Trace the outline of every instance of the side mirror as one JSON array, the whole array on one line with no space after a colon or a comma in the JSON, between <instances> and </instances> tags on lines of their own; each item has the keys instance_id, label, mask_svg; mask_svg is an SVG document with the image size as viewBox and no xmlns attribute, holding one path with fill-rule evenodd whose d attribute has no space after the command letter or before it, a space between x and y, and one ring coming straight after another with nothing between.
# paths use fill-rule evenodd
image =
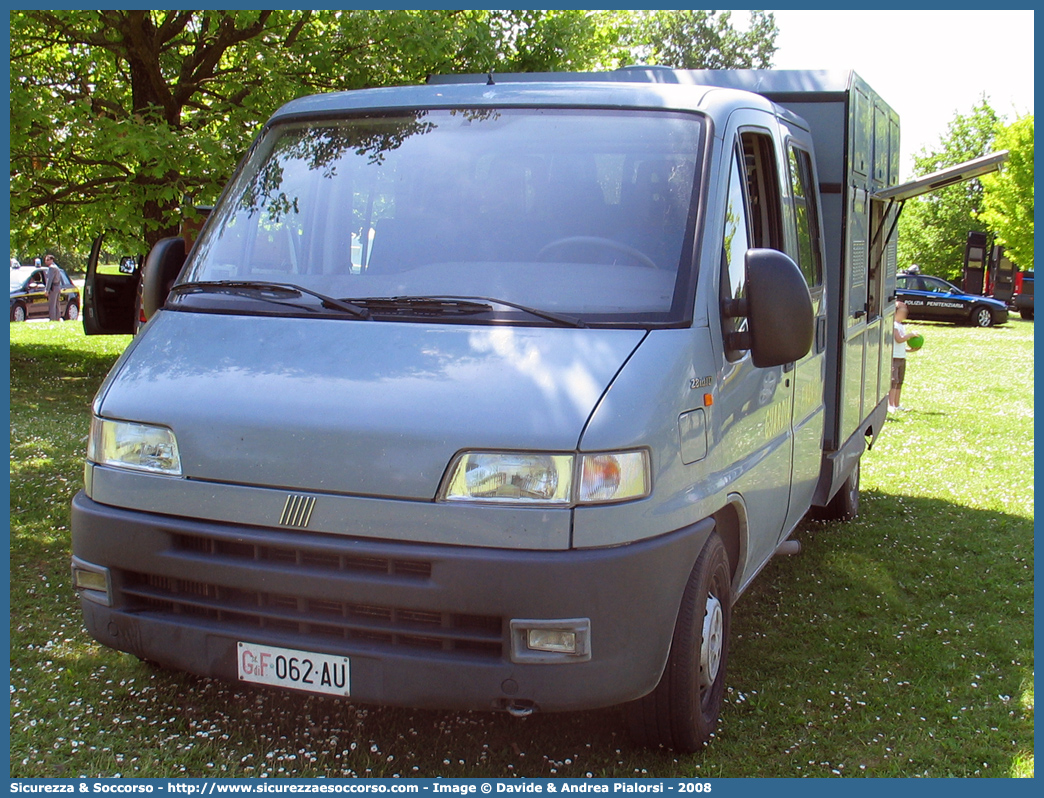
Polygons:
<instances>
[{"instance_id":1,"label":"side mirror","mask_svg":"<svg viewBox=\"0 0 1044 798\"><path fill-rule=\"evenodd\" d=\"M163 238L150 250L142 270L142 307L146 319L151 319L155 312L162 307L171 288L181 270L186 258L185 242L182 237Z\"/></svg>"},{"instance_id":2,"label":"side mirror","mask_svg":"<svg viewBox=\"0 0 1044 798\"><path fill-rule=\"evenodd\" d=\"M775 249L749 249L745 257L746 281L746 295L744 299L729 302L725 311L728 316L746 316L749 328L744 332L730 334L729 348L739 350L750 350L753 364L759 368L773 367L796 361L808 354L813 341L815 321L811 296L806 282L799 268L789 256Z\"/></svg>"}]
</instances>

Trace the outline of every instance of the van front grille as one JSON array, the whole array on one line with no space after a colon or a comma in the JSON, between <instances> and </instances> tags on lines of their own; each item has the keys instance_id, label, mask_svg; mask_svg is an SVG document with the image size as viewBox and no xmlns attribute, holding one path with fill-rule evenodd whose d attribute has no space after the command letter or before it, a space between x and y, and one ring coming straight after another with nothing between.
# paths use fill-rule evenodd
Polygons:
<instances>
[{"instance_id":1,"label":"van front grille","mask_svg":"<svg viewBox=\"0 0 1044 798\"><path fill-rule=\"evenodd\" d=\"M388 647L435 650L453 654L499 658L503 651L504 624L500 617L435 612L237 588L197 581L140 573L124 572L122 594L134 602L133 610L166 615L193 616L228 628L230 634L248 634L252 630L269 630L295 636L293 645L308 649L311 641L320 646L338 640Z\"/></svg>"},{"instance_id":2,"label":"van front grille","mask_svg":"<svg viewBox=\"0 0 1044 798\"><path fill-rule=\"evenodd\" d=\"M422 579L431 577L431 563L423 561L347 554L328 548L324 549L241 542L193 535L177 534L173 536L174 549L178 550L256 562L267 562L312 569L323 569L346 573L366 573L418 578Z\"/></svg>"}]
</instances>

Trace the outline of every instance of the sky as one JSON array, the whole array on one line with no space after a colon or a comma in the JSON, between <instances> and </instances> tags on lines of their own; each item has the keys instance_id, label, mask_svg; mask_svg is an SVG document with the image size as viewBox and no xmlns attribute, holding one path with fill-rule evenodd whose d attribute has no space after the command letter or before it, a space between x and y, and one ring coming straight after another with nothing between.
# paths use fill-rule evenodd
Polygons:
<instances>
[{"instance_id":1,"label":"sky","mask_svg":"<svg viewBox=\"0 0 1044 798\"><path fill-rule=\"evenodd\" d=\"M985 93L992 108L1009 121L1034 111L1034 12L1027 10L1005 11L953 10L906 11L808 11L786 10L773 12L779 32L772 67L782 69L853 69L900 115L901 180L912 178L912 157L926 147L935 149L956 113L967 114Z\"/></svg>"}]
</instances>

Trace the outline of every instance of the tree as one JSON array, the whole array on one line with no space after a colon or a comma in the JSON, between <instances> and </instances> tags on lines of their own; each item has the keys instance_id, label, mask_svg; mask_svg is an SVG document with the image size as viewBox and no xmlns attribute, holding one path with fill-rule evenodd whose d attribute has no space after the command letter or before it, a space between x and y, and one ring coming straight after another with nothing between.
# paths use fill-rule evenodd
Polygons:
<instances>
[{"instance_id":1,"label":"tree","mask_svg":"<svg viewBox=\"0 0 1044 798\"><path fill-rule=\"evenodd\" d=\"M727 12L628 12L565 10L200 11L126 10L81 11L29 10L11 12L11 186L12 246L25 251L47 247L84 250L95 234L107 229L111 246L140 251L177 230L194 203L212 203L267 116L289 99L317 92L423 82L430 73L608 69L627 63L648 51L656 62L684 66L746 66L763 63L775 49L758 38L776 36L771 16L756 13L749 33L733 32ZM703 61L668 61L688 40ZM655 33L655 44L643 45Z\"/></svg>"},{"instance_id":2,"label":"tree","mask_svg":"<svg viewBox=\"0 0 1044 798\"><path fill-rule=\"evenodd\" d=\"M749 28L745 31L734 29L729 11L682 10L639 12L635 27L635 49L644 63L663 65L677 68L702 69L768 68L776 50L775 39L778 33L773 14L760 11L751 11Z\"/></svg>"},{"instance_id":3,"label":"tree","mask_svg":"<svg viewBox=\"0 0 1044 798\"><path fill-rule=\"evenodd\" d=\"M217 171L228 171L225 142L242 149L244 137L257 124L249 106L251 79L243 75L244 61L251 57L245 44L263 40L282 27L284 40L293 38L289 17L275 12L234 12L199 15L189 12L104 11L76 12L28 11L11 14L11 145L13 237L71 245L70 236L89 238L106 227L149 242L177 230L181 195L210 190ZM213 124L220 115L228 118L227 124Z\"/></svg>"},{"instance_id":4,"label":"tree","mask_svg":"<svg viewBox=\"0 0 1044 798\"><path fill-rule=\"evenodd\" d=\"M955 281L960 277L963 267L964 249L968 232L983 228L975 216L982 205L983 188L979 180L972 180L944 188L907 202L902 212L899 224L898 255L900 267L904 268L916 263L924 273ZM921 176L992 152L998 118L985 97L967 115L955 114L936 150L924 150L915 158L914 175Z\"/></svg>"},{"instance_id":5,"label":"tree","mask_svg":"<svg viewBox=\"0 0 1044 798\"><path fill-rule=\"evenodd\" d=\"M996 233L996 242L1003 246L1009 259L1023 270L1033 270L1034 250L1034 117L1028 114L1000 128L995 141L995 148L1009 150L1009 159L1000 173L984 176L982 180L984 191L981 210L977 216Z\"/></svg>"}]
</instances>

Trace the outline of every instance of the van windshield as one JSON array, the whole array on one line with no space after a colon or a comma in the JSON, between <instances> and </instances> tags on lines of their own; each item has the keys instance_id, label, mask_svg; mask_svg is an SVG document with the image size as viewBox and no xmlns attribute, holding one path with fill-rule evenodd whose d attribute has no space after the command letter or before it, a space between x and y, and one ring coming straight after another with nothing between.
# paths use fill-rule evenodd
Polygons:
<instances>
[{"instance_id":1,"label":"van windshield","mask_svg":"<svg viewBox=\"0 0 1044 798\"><path fill-rule=\"evenodd\" d=\"M358 301L379 317L384 306L374 300L395 299L398 317L432 303L401 302L410 298L464 298L496 300L490 319L522 319L519 307L568 316L588 324L667 324L683 322L692 293L691 264L703 123L699 116L674 113L568 109L488 108L419 111L277 125L267 133L240 172L196 248L182 283L222 282L290 285L339 300ZM190 309L200 292L179 291L177 305ZM220 294L228 304L241 300L231 291ZM528 313L525 323L551 323ZM467 322L482 322L481 313L467 314Z\"/></svg>"}]
</instances>

